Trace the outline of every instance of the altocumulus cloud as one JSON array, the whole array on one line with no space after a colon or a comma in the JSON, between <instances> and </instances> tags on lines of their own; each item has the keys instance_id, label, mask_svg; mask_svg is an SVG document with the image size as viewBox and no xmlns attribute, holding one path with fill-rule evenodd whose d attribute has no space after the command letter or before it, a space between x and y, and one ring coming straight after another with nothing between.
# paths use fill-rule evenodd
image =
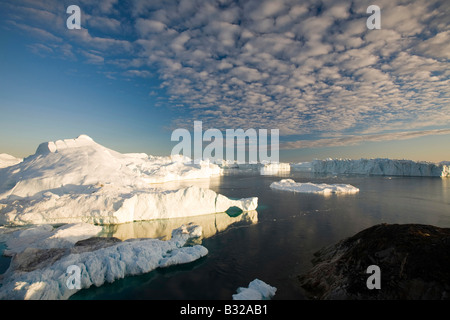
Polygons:
<instances>
[{"instance_id":1,"label":"altocumulus cloud","mask_svg":"<svg viewBox=\"0 0 450 320\"><path fill-rule=\"evenodd\" d=\"M41 54L57 54L64 47L68 56L77 54L83 62L108 66L111 72L128 77L151 78L156 74L169 97L168 104L183 111L183 116L173 120L173 126L192 127L192 120L202 120L204 128L278 128L283 136L330 137L316 142L299 141L286 143L285 148L355 144L361 141L376 141L391 139L405 139L419 135L443 134L450 124L450 23L450 1L405 1L385 0L375 1L381 9L381 30L367 30L367 9L374 1L338 1L248 0L244 1L210 0L153 1L135 0L124 2L113 0L98 2L85 0L79 1L83 12L82 30L76 34L55 26L64 25L66 2L49 0L40 2L18 1L1 5L11 13L9 25L35 34L37 43L29 47Z\"/></svg>"}]
</instances>

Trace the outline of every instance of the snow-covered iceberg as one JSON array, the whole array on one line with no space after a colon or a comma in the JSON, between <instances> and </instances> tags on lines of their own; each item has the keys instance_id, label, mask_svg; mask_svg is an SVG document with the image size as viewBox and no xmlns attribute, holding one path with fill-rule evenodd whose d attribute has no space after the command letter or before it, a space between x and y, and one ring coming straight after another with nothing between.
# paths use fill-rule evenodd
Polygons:
<instances>
[{"instance_id":1,"label":"snow-covered iceberg","mask_svg":"<svg viewBox=\"0 0 450 320\"><path fill-rule=\"evenodd\" d=\"M256 279L251 282L247 288L241 287L237 289L237 293L231 296L233 300L268 300L272 298L275 294L278 289L267 284L263 281L258 279Z\"/></svg>"},{"instance_id":2,"label":"snow-covered iceberg","mask_svg":"<svg viewBox=\"0 0 450 320\"><path fill-rule=\"evenodd\" d=\"M345 159L336 159L314 160L312 163L312 171L316 173L350 174L388 175L397 176L440 177L450 177L450 166L444 163L418 162L408 160L378 159L361 159L357 160Z\"/></svg>"},{"instance_id":3,"label":"snow-covered iceberg","mask_svg":"<svg viewBox=\"0 0 450 320\"><path fill-rule=\"evenodd\" d=\"M38 196L48 191L58 194L75 193L91 193L100 187L119 188L145 188L151 183L160 183L169 181L204 178L208 178L222 175L222 169L218 166L207 161L195 165L187 158L181 156L165 157L157 157L134 153L123 154L107 148L97 143L86 135L82 135L75 139L59 140L55 142L48 142L40 144L35 154L26 158L17 165L0 170L0 199L9 198L18 198Z\"/></svg>"},{"instance_id":4,"label":"snow-covered iceberg","mask_svg":"<svg viewBox=\"0 0 450 320\"><path fill-rule=\"evenodd\" d=\"M4 153L0 154L0 168L3 168L15 165L23 161L23 159L14 157L14 156L7 154Z\"/></svg>"},{"instance_id":5,"label":"snow-covered iceberg","mask_svg":"<svg viewBox=\"0 0 450 320\"><path fill-rule=\"evenodd\" d=\"M200 188L195 186L190 187L172 190L157 189L137 190L127 190L127 192L116 192L109 190L78 194L67 194L59 195L49 192L36 199L14 200L5 205L0 210L0 223L13 225L64 223L72 223L81 222L97 224L115 224L135 221L184 217L201 215L213 213L224 212L231 207L237 207L244 211L256 210L258 202L256 197L232 200L209 189Z\"/></svg>"},{"instance_id":6,"label":"snow-covered iceberg","mask_svg":"<svg viewBox=\"0 0 450 320\"><path fill-rule=\"evenodd\" d=\"M230 207L237 207L244 211L255 210L257 206L257 197L232 200L211 190L195 186L179 187L170 187L166 182L216 177L223 173L220 167L207 161L196 164L181 156L167 157L154 157L143 154L122 154L100 145L87 136L83 135L75 139L60 140L41 144L34 155L28 157L21 163L0 170L0 224L18 225L29 224L72 223L80 222L102 224L111 224L142 220L161 219L224 212Z\"/></svg>"},{"instance_id":7,"label":"snow-covered iceberg","mask_svg":"<svg viewBox=\"0 0 450 320\"><path fill-rule=\"evenodd\" d=\"M295 181L291 179L284 179L278 182L274 182L269 186L274 189L289 191L303 193L319 193L323 194L340 193L358 193L360 189L348 184L317 184L309 182L305 183L300 183Z\"/></svg>"},{"instance_id":8,"label":"snow-covered iceberg","mask_svg":"<svg viewBox=\"0 0 450 320\"><path fill-rule=\"evenodd\" d=\"M56 228L50 225L45 225L33 226L29 228L17 230L7 237L6 245L7 249L2 253L7 256L12 256L23 251L27 248L33 247L39 249L66 248L72 247L76 242L96 236L102 231L102 227L90 224L82 223L77 223L75 224L67 224L57 227Z\"/></svg>"},{"instance_id":9,"label":"snow-covered iceberg","mask_svg":"<svg viewBox=\"0 0 450 320\"><path fill-rule=\"evenodd\" d=\"M186 242L190 239L201 236L201 227L194 225L184 225L172 231L172 239L165 241L154 239L137 239L115 242L108 241L107 244L93 251L81 241L69 248L54 248L46 249L28 248L15 255L10 267L1 278L0 299L18 299L22 300L35 299L67 299L80 289L87 288L93 285L99 286L107 282L111 282L129 275L137 275L149 272L155 269L194 261L208 254L208 250L201 245L185 246ZM71 285L72 275L69 270L79 269L79 285Z\"/></svg>"}]
</instances>

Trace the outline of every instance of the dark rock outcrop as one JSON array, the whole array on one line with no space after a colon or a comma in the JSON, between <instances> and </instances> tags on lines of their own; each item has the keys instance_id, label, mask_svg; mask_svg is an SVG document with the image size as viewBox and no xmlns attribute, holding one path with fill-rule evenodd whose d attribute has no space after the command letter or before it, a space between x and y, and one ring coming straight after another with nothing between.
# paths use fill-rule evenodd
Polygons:
<instances>
[{"instance_id":1,"label":"dark rock outcrop","mask_svg":"<svg viewBox=\"0 0 450 320\"><path fill-rule=\"evenodd\" d=\"M315 253L312 269L299 277L300 283L307 296L312 299L379 299L388 300L411 299L450 299L450 228L441 228L429 225L411 224L381 224L366 229L349 238L345 239L334 245L322 249ZM380 269L381 289L368 289L367 281L371 274L366 272L369 265L377 265Z\"/></svg>"}]
</instances>

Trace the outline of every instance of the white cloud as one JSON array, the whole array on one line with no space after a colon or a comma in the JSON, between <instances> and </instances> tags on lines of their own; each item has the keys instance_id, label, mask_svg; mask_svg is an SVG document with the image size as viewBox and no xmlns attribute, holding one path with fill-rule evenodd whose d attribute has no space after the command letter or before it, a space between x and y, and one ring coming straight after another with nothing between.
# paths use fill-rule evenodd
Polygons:
<instances>
[{"instance_id":1,"label":"white cloud","mask_svg":"<svg viewBox=\"0 0 450 320\"><path fill-rule=\"evenodd\" d=\"M78 46L89 63L101 63L121 69L116 73L128 77L145 77L157 75L169 97L168 103L184 110L182 119L174 119L174 125L192 126L192 120L204 120L204 126L219 128L278 128L283 135L300 134L322 135L342 137L351 132L353 137L346 137L341 141L356 141L361 134L367 139L382 138L383 131L419 131L424 128L450 126L450 77L449 58L450 28L448 22L448 0L426 0L410 1L380 0L376 3L381 7L381 30L368 30L366 26L367 7L372 4L372 0L352 1L325 0L321 1L270 0L222 1L197 0L181 1L167 0L161 1L131 0L124 12L117 11L120 3L114 0L100 4L84 0L87 25L77 32L55 31L46 22L40 27L34 19L28 25L23 18L11 23L12 26L34 34L40 39L46 39L52 43L30 47L38 53L57 52L55 44ZM26 1L19 1L22 7L30 8L28 14L35 12L54 21L65 20L51 8L43 5L35 6ZM341 143L330 137L329 144ZM72 47L66 47L66 52L74 51ZM318 144L328 143L323 138ZM408 135L397 134L398 139Z\"/></svg>"},{"instance_id":2,"label":"white cloud","mask_svg":"<svg viewBox=\"0 0 450 320\"><path fill-rule=\"evenodd\" d=\"M450 134L450 129L438 129L436 130L431 130L404 132L400 132L369 135L356 135L344 136L336 138L331 138L311 140L300 140L283 143L279 148L285 150L291 149L314 148L327 147L350 146L359 144L365 142L374 142L398 140L404 140L426 136L435 135L441 135Z\"/></svg>"}]
</instances>

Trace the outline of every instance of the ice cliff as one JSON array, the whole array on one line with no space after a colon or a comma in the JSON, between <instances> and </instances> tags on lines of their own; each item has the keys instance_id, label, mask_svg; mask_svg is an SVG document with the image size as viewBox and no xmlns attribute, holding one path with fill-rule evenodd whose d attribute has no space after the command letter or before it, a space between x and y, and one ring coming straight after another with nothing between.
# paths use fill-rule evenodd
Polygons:
<instances>
[{"instance_id":1,"label":"ice cliff","mask_svg":"<svg viewBox=\"0 0 450 320\"><path fill-rule=\"evenodd\" d=\"M336 159L316 160L312 161L312 172L319 173L352 174L387 175L398 176L443 177L450 177L450 166L442 163L418 162L408 160L378 159L361 159L357 160L343 159Z\"/></svg>"}]
</instances>

